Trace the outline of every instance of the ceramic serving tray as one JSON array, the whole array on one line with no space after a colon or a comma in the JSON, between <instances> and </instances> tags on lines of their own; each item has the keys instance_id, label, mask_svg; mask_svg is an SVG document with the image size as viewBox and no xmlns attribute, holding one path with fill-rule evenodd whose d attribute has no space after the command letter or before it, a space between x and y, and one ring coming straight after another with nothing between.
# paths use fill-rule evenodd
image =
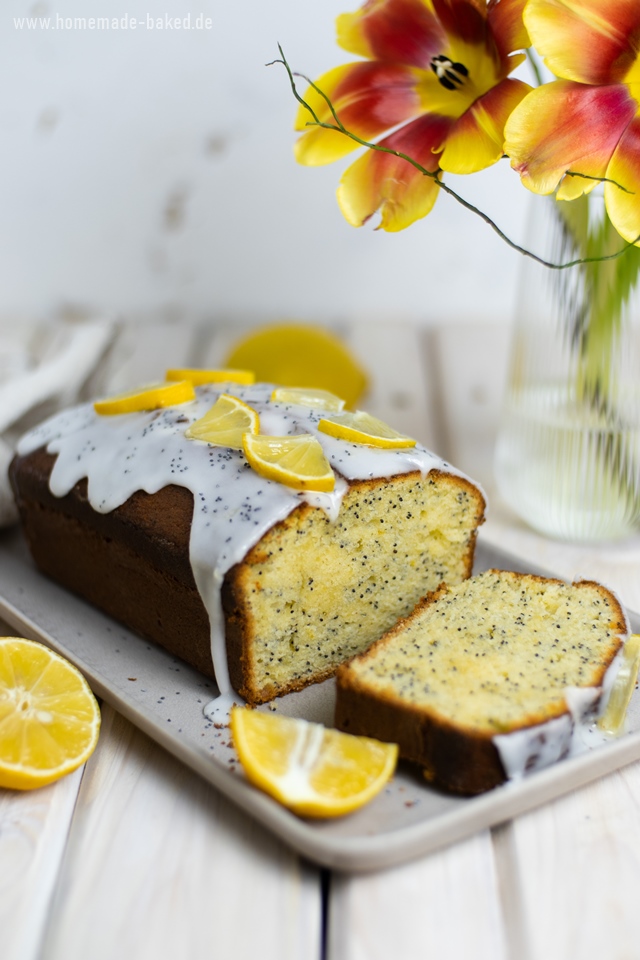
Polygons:
<instances>
[{"instance_id":1,"label":"ceramic serving tray","mask_svg":"<svg viewBox=\"0 0 640 960\"><path fill-rule=\"evenodd\" d=\"M246 782L230 745L228 728L207 721L202 709L218 693L214 683L159 648L144 641L92 607L37 573L19 532L0 535L0 614L20 635L41 640L74 662L85 674L95 693L300 853L324 866L351 871L383 868L420 856L508 819L640 758L640 693L636 691L629 710L626 734L587 752L478 797L467 799L451 797L427 787L418 770L402 762L390 786L362 810L338 820L308 821L294 815ZM282 698L264 708L332 725L334 689L332 680ZM476 553L476 572L492 567L542 573L479 541ZM640 616L629 614L633 631L640 632Z\"/></svg>"}]
</instances>

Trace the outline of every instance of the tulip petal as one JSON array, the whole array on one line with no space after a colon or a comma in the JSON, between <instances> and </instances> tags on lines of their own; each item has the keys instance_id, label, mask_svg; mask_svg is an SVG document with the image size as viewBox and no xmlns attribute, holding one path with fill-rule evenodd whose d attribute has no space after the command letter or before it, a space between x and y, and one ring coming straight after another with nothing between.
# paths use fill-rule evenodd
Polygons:
<instances>
[{"instance_id":1,"label":"tulip petal","mask_svg":"<svg viewBox=\"0 0 640 960\"><path fill-rule=\"evenodd\" d=\"M488 21L493 33L498 51L503 59L512 51L524 49L530 45L530 40L523 19L523 11L527 0L513 0L509 2L490 0L488 7Z\"/></svg>"},{"instance_id":2,"label":"tulip petal","mask_svg":"<svg viewBox=\"0 0 640 960\"><path fill-rule=\"evenodd\" d=\"M434 178L427 177L405 160L387 153L369 150L345 171L338 190L338 201L344 217L354 226L362 226L378 209L382 210L380 228L390 232L398 232L429 213L435 202L439 189ZM409 155L429 171L436 172L438 168L438 158L433 149L442 143L452 122L450 118L426 114L383 140L382 145Z\"/></svg>"},{"instance_id":3,"label":"tulip petal","mask_svg":"<svg viewBox=\"0 0 640 960\"><path fill-rule=\"evenodd\" d=\"M640 116L636 116L623 134L607 169L607 177L616 183L606 183L605 188L605 203L611 220L616 229L627 242L635 242L639 247L640 229ZM628 194L615 185L619 184L627 189Z\"/></svg>"},{"instance_id":4,"label":"tulip petal","mask_svg":"<svg viewBox=\"0 0 640 960\"><path fill-rule=\"evenodd\" d=\"M596 85L621 82L635 61L640 27L640 3L636 0L529 0L524 13L524 20L532 42L543 57L546 65L558 77Z\"/></svg>"},{"instance_id":5,"label":"tulip petal","mask_svg":"<svg viewBox=\"0 0 640 960\"><path fill-rule=\"evenodd\" d=\"M478 46L485 46L489 43L493 46L493 39L487 21L485 5L481 8L468 0L432 0L435 13L448 37L457 39L466 44Z\"/></svg>"},{"instance_id":6,"label":"tulip petal","mask_svg":"<svg viewBox=\"0 0 640 960\"><path fill-rule=\"evenodd\" d=\"M530 90L529 85L514 79L505 79L473 104L454 125L448 134L440 162L441 168L448 172L459 174L468 174L484 169L502 158L504 151L504 127L509 116Z\"/></svg>"},{"instance_id":7,"label":"tulip petal","mask_svg":"<svg viewBox=\"0 0 640 960\"><path fill-rule=\"evenodd\" d=\"M340 120L348 130L363 139L370 141L389 129L418 115L421 111L421 100L417 93L415 72L409 68L379 63L360 62L335 68L318 78L317 85L331 101ZM308 110L301 106L296 117L296 130L308 130L295 144L295 155L299 163L312 166L330 163L348 154L359 147L358 143L341 133L322 128L306 126L314 120ZM311 86L303 96L322 122L335 122L325 99Z\"/></svg>"},{"instance_id":8,"label":"tulip petal","mask_svg":"<svg viewBox=\"0 0 640 960\"><path fill-rule=\"evenodd\" d=\"M524 185L535 193L551 194L567 171L598 177L604 176L609 161L623 132L634 116L637 105L624 85L594 87L563 80L559 80L542 86L529 93L510 116L505 129L505 151L510 158L512 167L519 172Z\"/></svg>"},{"instance_id":9,"label":"tulip petal","mask_svg":"<svg viewBox=\"0 0 640 960\"><path fill-rule=\"evenodd\" d=\"M590 179L568 173L561 182L556 194L556 199L560 201L571 201L589 193L598 185L598 179ZM589 177L596 178L604 178L606 174L606 163L594 165L589 172Z\"/></svg>"},{"instance_id":10,"label":"tulip petal","mask_svg":"<svg viewBox=\"0 0 640 960\"><path fill-rule=\"evenodd\" d=\"M446 36L434 12L430 0L369 0L358 11L338 16L336 23L338 44L344 49L366 58L424 68L428 67L432 56L439 54L446 42Z\"/></svg>"}]
</instances>

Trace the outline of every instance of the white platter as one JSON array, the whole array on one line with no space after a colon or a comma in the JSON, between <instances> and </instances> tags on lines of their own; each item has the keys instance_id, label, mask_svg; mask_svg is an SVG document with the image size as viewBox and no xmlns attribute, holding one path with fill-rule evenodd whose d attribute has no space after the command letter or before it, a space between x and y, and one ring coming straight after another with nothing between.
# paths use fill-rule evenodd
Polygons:
<instances>
[{"instance_id":1,"label":"white platter","mask_svg":"<svg viewBox=\"0 0 640 960\"><path fill-rule=\"evenodd\" d=\"M96 693L132 722L303 855L325 866L350 871L384 868L421 856L521 813L640 758L640 694L636 691L628 714L628 731L623 737L476 798L464 799L447 796L426 786L418 771L402 763L389 787L368 806L354 814L335 821L308 821L298 818L248 784L236 762L227 729L206 721L202 707L217 694L215 684L169 654L140 638L36 572L20 535L16 531L0 536L0 615L21 635L43 641L73 661L84 673ZM277 712L332 724L334 686L330 681L276 701ZM476 553L476 571L492 567L542 573L480 541ZM630 613L632 629L640 632L640 616Z\"/></svg>"}]
</instances>

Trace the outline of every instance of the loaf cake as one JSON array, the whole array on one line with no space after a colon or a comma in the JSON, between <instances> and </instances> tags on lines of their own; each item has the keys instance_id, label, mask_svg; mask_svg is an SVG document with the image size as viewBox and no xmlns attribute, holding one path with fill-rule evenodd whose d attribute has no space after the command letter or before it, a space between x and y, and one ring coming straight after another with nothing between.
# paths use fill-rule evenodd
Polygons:
<instances>
[{"instance_id":1,"label":"loaf cake","mask_svg":"<svg viewBox=\"0 0 640 960\"><path fill-rule=\"evenodd\" d=\"M271 385L220 384L197 387L193 401L152 411L101 417L89 403L56 416L23 437L11 469L11 478L26 537L37 566L44 572L132 629L215 678L222 695L232 688L254 705L331 676L339 664L365 649L441 583L459 583L471 574L476 533L486 508L482 492L467 478L419 445L406 449L379 449L330 437L317 429L323 412L308 406L273 402ZM259 414L261 433L276 435L307 433L316 435L335 474L335 489L331 493L301 492L257 475L241 451L186 438L185 430L206 413L223 392L234 394Z\"/></svg>"},{"instance_id":2,"label":"loaf cake","mask_svg":"<svg viewBox=\"0 0 640 960\"><path fill-rule=\"evenodd\" d=\"M466 580L459 586L439 589L370 648L337 671L336 726L341 730L399 744L401 756L420 765L427 779L440 788L464 795L476 794L562 758L569 751L574 729L597 709L606 677L612 682L617 667L614 662L629 630L625 615L616 597L601 585L586 580L570 584L531 575L492 570Z\"/></svg>"}]
</instances>

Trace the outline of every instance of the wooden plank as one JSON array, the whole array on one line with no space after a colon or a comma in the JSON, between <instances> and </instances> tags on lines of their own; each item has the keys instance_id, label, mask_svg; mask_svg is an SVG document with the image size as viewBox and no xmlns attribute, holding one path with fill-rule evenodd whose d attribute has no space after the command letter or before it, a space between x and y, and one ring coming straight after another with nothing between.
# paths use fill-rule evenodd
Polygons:
<instances>
[{"instance_id":1,"label":"wooden plank","mask_svg":"<svg viewBox=\"0 0 640 960\"><path fill-rule=\"evenodd\" d=\"M587 956L605 955L610 960L625 960L637 953L637 888L640 881L640 829L637 810L640 804L640 764L635 764L512 822L499 837L498 863L516 900L514 938L529 951L514 954L525 960L572 960ZM554 543L526 530L494 524L494 540L569 579L580 575L596 577L616 589L623 601L636 610L640 609L640 554L634 540L620 547L585 547Z\"/></svg>"},{"instance_id":2,"label":"wooden plank","mask_svg":"<svg viewBox=\"0 0 640 960\"><path fill-rule=\"evenodd\" d=\"M0 923L2 934L2 945L0 950L3 960L37 960L51 900L56 883L83 772L82 768L50 787L26 793L16 791L0 790Z\"/></svg>"},{"instance_id":3,"label":"wooden plank","mask_svg":"<svg viewBox=\"0 0 640 960\"><path fill-rule=\"evenodd\" d=\"M465 956L498 960L506 956L499 896L490 834L487 830L470 840L420 861L377 875L335 878L330 890L328 960L376 960L393 956L408 960L433 956L441 960L457 960ZM431 334L403 325L362 325L352 328L348 339L371 375L372 387L366 407L378 416L430 446L442 448L448 439L442 428L447 423L437 405L438 357Z\"/></svg>"},{"instance_id":4,"label":"wooden plank","mask_svg":"<svg viewBox=\"0 0 640 960\"><path fill-rule=\"evenodd\" d=\"M200 327L199 346L199 366L215 368L225 366L226 358L237 341L250 332L250 326L235 324L227 324L223 322L214 322Z\"/></svg>"},{"instance_id":5,"label":"wooden plank","mask_svg":"<svg viewBox=\"0 0 640 960\"><path fill-rule=\"evenodd\" d=\"M86 384L83 395L87 400L106 392L113 393L135 387L142 383L163 380L166 368L184 365L197 365L196 355L199 328L185 323L162 322L158 323L141 323L134 325L121 325L117 336L99 368Z\"/></svg>"},{"instance_id":6,"label":"wooden plank","mask_svg":"<svg viewBox=\"0 0 640 960\"><path fill-rule=\"evenodd\" d=\"M490 496L494 495L493 472L493 452L505 383L509 338L504 325L452 324L430 330L430 341L436 360L433 369L438 382L438 389L444 422L443 431L447 439L446 455L454 465L468 473L483 485Z\"/></svg>"},{"instance_id":7,"label":"wooden plank","mask_svg":"<svg viewBox=\"0 0 640 960\"><path fill-rule=\"evenodd\" d=\"M318 874L208 786L107 706L99 747L89 762L78 801L41 960L110 960L114 957L134 957L138 960L179 957L203 960L212 956L288 960L320 957L321 900Z\"/></svg>"},{"instance_id":8,"label":"wooden plank","mask_svg":"<svg viewBox=\"0 0 640 960\"><path fill-rule=\"evenodd\" d=\"M492 847L488 831L427 858L388 872L355 877L341 876L333 879L329 913L328 960L388 960L393 957L405 960L421 960L432 957L438 960L459 960L468 956L478 960L502 960L507 956Z\"/></svg>"},{"instance_id":9,"label":"wooden plank","mask_svg":"<svg viewBox=\"0 0 640 960\"><path fill-rule=\"evenodd\" d=\"M506 829L505 841L509 844L512 867L511 886L518 900L517 912L521 923L519 960L577 960L584 957L603 956L610 960L626 960L637 955L637 893L640 882L640 820L637 815L640 798L640 765L636 764L519 819Z\"/></svg>"},{"instance_id":10,"label":"wooden plank","mask_svg":"<svg viewBox=\"0 0 640 960\"><path fill-rule=\"evenodd\" d=\"M415 438L431 449L436 447L437 419L435 400L425 365L424 339L420 330L407 324L358 323L349 326L345 332L345 340L370 376L370 386L362 404L369 412L387 422L397 430Z\"/></svg>"}]
</instances>

